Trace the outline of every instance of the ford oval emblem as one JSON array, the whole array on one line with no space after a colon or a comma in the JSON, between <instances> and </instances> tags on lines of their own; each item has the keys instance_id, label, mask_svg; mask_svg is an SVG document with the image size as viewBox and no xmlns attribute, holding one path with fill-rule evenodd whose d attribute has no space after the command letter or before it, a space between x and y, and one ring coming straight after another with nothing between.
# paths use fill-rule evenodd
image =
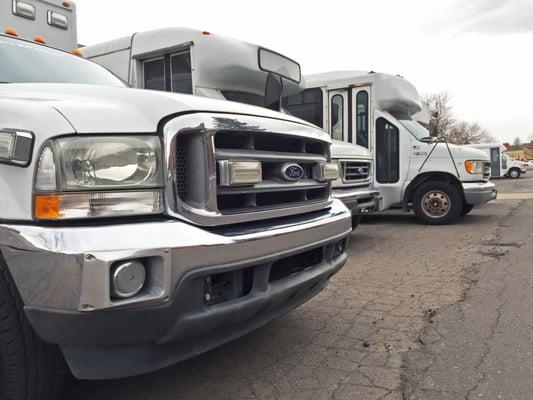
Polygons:
<instances>
[{"instance_id":1,"label":"ford oval emblem","mask_svg":"<svg viewBox=\"0 0 533 400\"><path fill-rule=\"evenodd\" d=\"M282 166L281 171L281 178L287 181L289 181L293 182L301 180L304 176L305 172L303 168L299 165L294 163L287 163Z\"/></svg>"}]
</instances>

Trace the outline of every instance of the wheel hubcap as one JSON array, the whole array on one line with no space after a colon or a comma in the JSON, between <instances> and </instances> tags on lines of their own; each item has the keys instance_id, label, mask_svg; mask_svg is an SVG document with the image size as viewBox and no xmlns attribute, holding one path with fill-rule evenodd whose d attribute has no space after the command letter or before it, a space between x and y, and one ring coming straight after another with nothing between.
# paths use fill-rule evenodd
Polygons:
<instances>
[{"instance_id":1,"label":"wheel hubcap","mask_svg":"<svg viewBox=\"0 0 533 400\"><path fill-rule=\"evenodd\" d=\"M445 216L449 212L450 206L450 200L447 194L440 191L434 190L425 194L422 199L422 209L426 215L432 218L441 218Z\"/></svg>"}]
</instances>

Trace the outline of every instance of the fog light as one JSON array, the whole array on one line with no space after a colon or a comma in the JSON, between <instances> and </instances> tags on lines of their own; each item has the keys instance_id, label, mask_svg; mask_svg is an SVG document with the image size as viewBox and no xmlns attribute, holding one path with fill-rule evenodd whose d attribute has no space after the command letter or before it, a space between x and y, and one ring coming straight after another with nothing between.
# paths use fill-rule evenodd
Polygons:
<instances>
[{"instance_id":1,"label":"fog light","mask_svg":"<svg viewBox=\"0 0 533 400\"><path fill-rule=\"evenodd\" d=\"M340 256L345 252L346 240L342 239L335 243L333 253L333 258L336 258Z\"/></svg>"},{"instance_id":2,"label":"fog light","mask_svg":"<svg viewBox=\"0 0 533 400\"><path fill-rule=\"evenodd\" d=\"M262 164L258 161L235 161L223 160L219 161L220 179L220 185L224 186L239 185L252 185L262 181Z\"/></svg>"},{"instance_id":3,"label":"fog light","mask_svg":"<svg viewBox=\"0 0 533 400\"><path fill-rule=\"evenodd\" d=\"M319 163L313 167L313 177L317 180L322 182L329 181L337 180L340 176L339 171L339 167L337 163Z\"/></svg>"},{"instance_id":4,"label":"fog light","mask_svg":"<svg viewBox=\"0 0 533 400\"><path fill-rule=\"evenodd\" d=\"M121 262L112 268L111 275L111 296L116 298L123 299L131 298L140 292L144 286L146 281L146 269L142 262L138 260L131 260L133 261Z\"/></svg>"}]
</instances>

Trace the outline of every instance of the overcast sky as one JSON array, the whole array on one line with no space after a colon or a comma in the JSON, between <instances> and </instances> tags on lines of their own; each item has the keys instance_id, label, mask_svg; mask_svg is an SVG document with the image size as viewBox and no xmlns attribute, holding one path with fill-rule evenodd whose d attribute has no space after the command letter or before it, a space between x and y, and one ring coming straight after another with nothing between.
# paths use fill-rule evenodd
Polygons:
<instances>
[{"instance_id":1,"label":"overcast sky","mask_svg":"<svg viewBox=\"0 0 533 400\"><path fill-rule=\"evenodd\" d=\"M300 62L304 74L336 70L372 70L402 75L416 85L421 94L448 90L458 117L470 121L477 121L502 141L509 141L518 136L525 142L533 133L533 0L401 0L302 1L204 0L186 1L166 0L150 1L128 0L77 0L79 42L88 45L139 31L171 26L185 26L227 35L271 48Z\"/></svg>"}]
</instances>

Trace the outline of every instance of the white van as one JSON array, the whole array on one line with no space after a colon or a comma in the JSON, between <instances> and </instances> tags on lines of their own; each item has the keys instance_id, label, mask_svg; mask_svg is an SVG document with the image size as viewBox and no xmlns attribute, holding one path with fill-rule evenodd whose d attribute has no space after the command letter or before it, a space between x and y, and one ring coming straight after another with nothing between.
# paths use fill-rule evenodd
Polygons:
<instances>
[{"instance_id":1,"label":"white van","mask_svg":"<svg viewBox=\"0 0 533 400\"><path fill-rule=\"evenodd\" d=\"M491 177L507 177L517 179L522 175L526 173L528 165L526 162L520 161L503 154L505 147L498 143L490 143L486 144L474 144L466 145L467 147L478 149L484 152L490 157L491 165Z\"/></svg>"},{"instance_id":2,"label":"white van","mask_svg":"<svg viewBox=\"0 0 533 400\"><path fill-rule=\"evenodd\" d=\"M380 192L380 211L401 205L405 210L412 208L419 219L426 224L448 224L471 211L474 206L484 204L496 197L495 185L490 182L490 158L480 150L444 143L431 136L427 129L418 122L422 108L421 99L415 87L404 78L383 73L352 71L338 71L306 76L306 88L302 94L286 97L283 101L283 107L294 115L313 123L328 131L334 140L340 140L365 147L372 153L375 168L374 185Z\"/></svg>"}]
</instances>

